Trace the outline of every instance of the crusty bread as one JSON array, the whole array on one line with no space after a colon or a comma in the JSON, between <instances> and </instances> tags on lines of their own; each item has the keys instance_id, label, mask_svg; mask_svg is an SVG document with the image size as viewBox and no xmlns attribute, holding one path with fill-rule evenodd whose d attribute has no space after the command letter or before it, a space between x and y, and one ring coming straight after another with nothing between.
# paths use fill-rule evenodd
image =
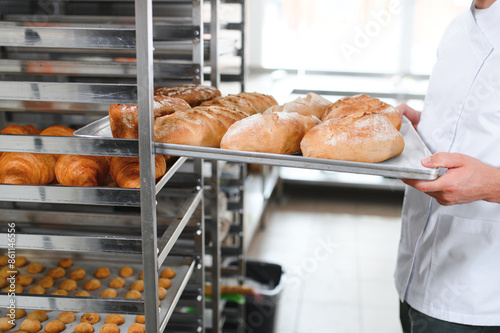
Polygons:
<instances>
[{"instance_id":1,"label":"crusty bread","mask_svg":"<svg viewBox=\"0 0 500 333\"><path fill-rule=\"evenodd\" d=\"M205 102L200 105L205 106L219 106L227 108L245 112L251 115L258 113L262 113L268 109L273 106L278 105L277 101L271 96L259 93L249 93L243 92L236 95L230 95L223 97L217 97L210 101Z\"/></svg>"},{"instance_id":2,"label":"crusty bread","mask_svg":"<svg viewBox=\"0 0 500 333\"><path fill-rule=\"evenodd\" d=\"M384 115L376 113L369 114L357 114L336 119L329 119L311 129L304 137L301 143L301 149L304 157L310 157L349 161L374 163L383 161L396 156L402 153L404 148L404 140L402 136L399 132Z\"/></svg>"},{"instance_id":3,"label":"crusty bread","mask_svg":"<svg viewBox=\"0 0 500 333\"><path fill-rule=\"evenodd\" d=\"M221 141L221 148L227 149L268 153L283 154L295 154L300 152L300 142L307 131L314 126L321 122L316 116L306 116L293 112L274 112L266 114L256 114L241 120L231 125Z\"/></svg>"},{"instance_id":4,"label":"crusty bread","mask_svg":"<svg viewBox=\"0 0 500 333\"><path fill-rule=\"evenodd\" d=\"M169 87L164 87L156 88L154 92L155 96L159 95L178 98L185 100L191 107L198 106L203 102L208 101L219 96L221 96L221 92L216 88L212 86L208 86L195 84L188 84L184 85Z\"/></svg>"},{"instance_id":5,"label":"crusty bread","mask_svg":"<svg viewBox=\"0 0 500 333\"><path fill-rule=\"evenodd\" d=\"M139 158L121 157L112 157L110 160L110 174L112 178L116 183L119 187L128 188L140 188L140 165ZM166 166L165 159L160 155L155 155L155 179L157 179L164 175L166 171Z\"/></svg>"},{"instance_id":6,"label":"crusty bread","mask_svg":"<svg viewBox=\"0 0 500 333\"><path fill-rule=\"evenodd\" d=\"M248 113L244 112L217 106L199 106L190 110L177 112L170 115L160 117L155 120L154 132L156 142L188 145L220 148L220 142L229 127L235 122L249 116Z\"/></svg>"},{"instance_id":7,"label":"crusty bread","mask_svg":"<svg viewBox=\"0 0 500 333\"><path fill-rule=\"evenodd\" d=\"M401 128L402 118L399 112L392 106L383 102L378 99L369 96L365 94L361 94L355 96L343 98L332 104L325 112L321 120L325 121L329 119L334 119L341 118L348 115L367 113L380 113L386 116L398 131Z\"/></svg>"},{"instance_id":8,"label":"crusty bread","mask_svg":"<svg viewBox=\"0 0 500 333\"><path fill-rule=\"evenodd\" d=\"M56 162L54 171L57 180L61 185L70 186L101 186L109 173L109 163L105 156L91 156L69 155L61 155Z\"/></svg>"},{"instance_id":9,"label":"crusty bread","mask_svg":"<svg viewBox=\"0 0 500 333\"><path fill-rule=\"evenodd\" d=\"M273 106L265 112L295 112L306 116L311 115L321 119L323 115L329 106L332 105L332 102L315 93L308 93L305 98L300 97L292 101L279 106Z\"/></svg>"},{"instance_id":10,"label":"crusty bread","mask_svg":"<svg viewBox=\"0 0 500 333\"><path fill-rule=\"evenodd\" d=\"M109 109L109 114L110 126L113 137L117 138L138 139L138 106L133 104L112 104ZM179 110L187 110L191 109L190 105L185 101L183 99L159 95L154 96L154 118L156 118L173 113Z\"/></svg>"}]
</instances>

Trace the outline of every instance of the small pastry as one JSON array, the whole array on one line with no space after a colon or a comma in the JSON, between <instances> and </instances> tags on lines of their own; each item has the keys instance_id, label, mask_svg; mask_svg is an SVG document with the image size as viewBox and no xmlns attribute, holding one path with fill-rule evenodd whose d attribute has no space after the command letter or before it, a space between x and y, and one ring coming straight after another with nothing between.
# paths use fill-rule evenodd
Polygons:
<instances>
[{"instance_id":1,"label":"small pastry","mask_svg":"<svg viewBox=\"0 0 500 333\"><path fill-rule=\"evenodd\" d=\"M124 279L120 277L116 277L111 280L108 285L109 287L118 289L124 287L125 285L125 281Z\"/></svg>"},{"instance_id":2,"label":"small pastry","mask_svg":"<svg viewBox=\"0 0 500 333\"><path fill-rule=\"evenodd\" d=\"M94 275L96 278L101 279L106 278L110 276L110 272L108 268L106 267L100 267L95 271Z\"/></svg>"},{"instance_id":3,"label":"small pastry","mask_svg":"<svg viewBox=\"0 0 500 333\"><path fill-rule=\"evenodd\" d=\"M90 324L94 324L100 321L100 315L97 313L85 313L81 318L81 323L86 322Z\"/></svg>"},{"instance_id":4,"label":"small pastry","mask_svg":"<svg viewBox=\"0 0 500 333\"><path fill-rule=\"evenodd\" d=\"M83 322L76 325L73 331L73 333L93 333L94 331L94 327L93 329L92 325L87 322Z\"/></svg>"},{"instance_id":5,"label":"small pastry","mask_svg":"<svg viewBox=\"0 0 500 333\"><path fill-rule=\"evenodd\" d=\"M74 280L81 280L85 278L86 277L86 273L84 269L80 268L76 269L74 269L70 274L70 278Z\"/></svg>"},{"instance_id":6,"label":"small pastry","mask_svg":"<svg viewBox=\"0 0 500 333\"><path fill-rule=\"evenodd\" d=\"M44 270L44 266L42 263L38 262L33 262L29 264L27 268L27 272L31 274L36 274L40 273Z\"/></svg>"},{"instance_id":7,"label":"small pastry","mask_svg":"<svg viewBox=\"0 0 500 333\"><path fill-rule=\"evenodd\" d=\"M43 288L47 289L51 288L54 284L54 279L50 276L45 276L45 277L38 281L38 285L42 286Z\"/></svg>"},{"instance_id":8,"label":"small pastry","mask_svg":"<svg viewBox=\"0 0 500 333\"><path fill-rule=\"evenodd\" d=\"M125 266L121 268L119 272L119 275L124 278L127 278L133 275L134 272L132 268L127 266Z\"/></svg>"},{"instance_id":9,"label":"small pastry","mask_svg":"<svg viewBox=\"0 0 500 333\"><path fill-rule=\"evenodd\" d=\"M73 262L71 258L63 258L58 262L58 266L61 267L65 269L71 268L73 266Z\"/></svg>"},{"instance_id":10,"label":"small pastry","mask_svg":"<svg viewBox=\"0 0 500 333\"><path fill-rule=\"evenodd\" d=\"M144 290L144 281L142 280L137 280L133 282L129 290L136 290L140 292L143 292Z\"/></svg>"},{"instance_id":11,"label":"small pastry","mask_svg":"<svg viewBox=\"0 0 500 333\"><path fill-rule=\"evenodd\" d=\"M75 316L73 312L69 312L63 312L58 315L57 318L59 320L66 324L67 324L71 323L75 321Z\"/></svg>"},{"instance_id":12,"label":"small pastry","mask_svg":"<svg viewBox=\"0 0 500 333\"><path fill-rule=\"evenodd\" d=\"M75 280L70 279L66 279L61 282L59 288L66 291L72 291L77 289L77 284Z\"/></svg>"},{"instance_id":13,"label":"small pastry","mask_svg":"<svg viewBox=\"0 0 500 333\"><path fill-rule=\"evenodd\" d=\"M117 297L117 291L115 289L111 288L106 288L101 292L99 296L102 297L109 298L113 298Z\"/></svg>"},{"instance_id":14,"label":"small pastry","mask_svg":"<svg viewBox=\"0 0 500 333\"><path fill-rule=\"evenodd\" d=\"M60 267L56 267L48 271L47 275L52 277L54 279L58 279L64 277L66 274L66 272L64 268Z\"/></svg>"},{"instance_id":15,"label":"small pastry","mask_svg":"<svg viewBox=\"0 0 500 333\"><path fill-rule=\"evenodd\" d=\"M83 288L86 290L90 291L99 289L101 286L101 282L97 279L88 279L90 280L86 281Z\"/></svg>"},{"instance_id":16,"label":"small pastry","mask_svg":"<svg viewBox=\"0 0 500 333\"><path fill-rule=\"evenodd\" d=\"M120 325L124 324L125 320L122 314L111 314L106 317L105 322L107 324L113 324Z\"/></svg>"}]
</instances>

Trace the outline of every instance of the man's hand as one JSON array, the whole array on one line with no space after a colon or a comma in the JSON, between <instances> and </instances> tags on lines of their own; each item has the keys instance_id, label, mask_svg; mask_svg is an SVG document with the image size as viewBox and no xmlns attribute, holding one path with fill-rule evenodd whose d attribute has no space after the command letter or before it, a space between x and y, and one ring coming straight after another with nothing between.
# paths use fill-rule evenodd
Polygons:
<instances>
[{"instance_id":1,"label":"man's hand","mask_svg":"<svg viewBox=\"0 0 500 333\"><path fill-rule=\"evenodd\" d=\"M403 115L408 118L415 129L416 131L419 122L420 120L421 112L415 110L403 102L402 104L398 105L396 108L403 117Z\"/></svg>"},{"instance_id":2,"label":"man's hand","mask_svg":"<svg viewBox=\"0 0 500 333\"><path fill-rule=\"evenodd\" d=\"M472 202L478 200L483 200L493 202L500 202L500 169L487 165L476 159L470 156L456 153L437 153L422 160L423 167L433 168L440 167L448 169L445 174L433 181L412 180L404 179L403 182L429 195L434 198L442 205L449 205Z\"/></svg>"}]
</instances>

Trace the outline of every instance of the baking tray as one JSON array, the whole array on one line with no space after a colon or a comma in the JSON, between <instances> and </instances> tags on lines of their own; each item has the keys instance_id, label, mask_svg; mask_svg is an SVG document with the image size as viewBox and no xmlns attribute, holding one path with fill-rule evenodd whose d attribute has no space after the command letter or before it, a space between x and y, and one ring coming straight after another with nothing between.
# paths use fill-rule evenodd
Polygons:
<instances>
[{"instance_id":1,"label":"baking tray","mask_svg":"<svg viewBox=\"0 0 500 333\"><path fill-rule=\"evenodd\" d=\"M138 276L142 269L139 256L122 255L114 256L98 256L86 254L61 253L56 256L48 253L44 255L30 251L19 251L18 255L25 255L30 262L41 262L46 267L40 274L30 274L35 280L30 286L24 287L23 293L14 295L16 302L16 308L25 309L28 315L33 309L52 310L47 313L49 320L42 322L42 330L48 322L57 319L58 314L65 311L75 311L75 321L66 325L64 332L73 332L74 327L79 323L82 315L88 312L98 312L101 318L99 322L93 325L95 332L99 332L108 314L115 313L122 314L126 322L119 326L121 332L127 332L129 326L135 322L136 314L144 314L137 310L143 309L142 301L127 299L123 297L133 282L138 280ZM170 318L177 302L195 268L195 261L191 258L169 256L165 261L160 270L168 267L174 269L176 276L171 279L172 285L168 288L166 297L161 301L160 312L160 321ZM57 266L58 260L64 257L72 258L74 263L72 267L66 270L66 276L55 280L54 286L46 290L45 295L34 295L28 294L28 290L37 284L40 279L47 275L48 270ZM119 269L124 266L128 266L134 269L134 274L130 277L124 279L126 283L124 287L116 289L118 293L117 298L105 298L99 297L100 292L106 288L111 279L118 276ZM69 292L67 296L55 296L49 294L58 289L59 285L63 280L68 278L71 271L77 268L83 268L87 272L85 279L77 281L77 289ZM93 274L98 267L107 266L111 274L108 278L99 279L102 285L98 290L88 291L92 297L74 297L75 292L83 290L83 284L89 279L94 278ZM4 293L0 293L0 304L9 304L9 296ZM7 332L15 332L27 317L16 319L16 326ZM18 269L20 274L27 274L27 265ZM0 317L6 316L7 310L4 306L0 311Z\"/></svg>"},{"instance_id":2,"label":"baking tray","mask_svg":"<svg viewBox=\"0 0 500 333\"><path fill-rule=\"evenodd\" d=\"M191 157L204 159L269 165L311 169L385 176L386 177L426 180L433 180L437 178L440 172L439 168L426 168L421 165L421 159L431 154L407 118L403 117L402 127L400 131L405 140L405 147L402 154L394 158L378 163L366 163L304 157L300 155L286 155L263 153L240 151L172 144L155 143L156 153L167 155ZM91 137L112 137L108 115L75 131L74 136Z\"/></svg>"}]
</instances>

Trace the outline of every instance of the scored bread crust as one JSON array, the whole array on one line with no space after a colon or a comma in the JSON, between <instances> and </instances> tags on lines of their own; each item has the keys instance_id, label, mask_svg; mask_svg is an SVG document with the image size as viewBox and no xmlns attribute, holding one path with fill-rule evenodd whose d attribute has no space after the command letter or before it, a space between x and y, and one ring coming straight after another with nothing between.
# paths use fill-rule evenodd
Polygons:
<instances>
[{"instance_id":1,"label":"scored bread crust","mask_svg":"<svg viewBox=\"0 0 500 333\"><path fill-rule=\"evenodd\" d=\"M300 142L307 131L321 122L316 116L306 116L293 112L274 112L266 114L256 114L241 120L231 125L221 141L221 148L226 149L279 154L295 154L300 152Z\"/></svg>"},{"instance_id":2,"label":"scored bread crust","mask_svg":"<svg viewBox=\"0 0 500 333\"><path fill-rule=\"evenodd\" d=\"M213 99L219 96L221 96L221 92L216 88L212 86L208 86L196 84L187 84L183 85L169 87L159 87L154 90L154 96L159 95L178 98L185 100L191 107L198 106L203 102Z\"/></svg>"},{"instance_id":3,"label":"scored bread crust","mask_svg":"<svg viewBox=\"0 0 500 333\"><path fill-rule=\"evenodd\" d=\"M271 107L278 105L277 101L272 96L259 93L248 93L244 92L236 95L230 95L223 97L218 97L213 99L213 100L202 103L201 106L219 106L231 109L245 112L251 115L259 113L262 113Z\"/></svg>"},{"instance_id":4,"label":"scored bread crust","mask_svg":"<svg viewBox=\"0 0 500 333\"><path fill-rule=\"evenodd\" d=\"M385 115L391 122L396 129L400 130L402 122L402 118L399 112L392 106L377 99L364 94L361 94L350 97L343 98L332 104L325 112L321 120L325 121L329 119L336 119L351 115L366 113L379 113Z\"/></svg>"},{"instance_id":5,"label":"scored bread crust","mask_svg":"<svg viewBox=\"0 0 500 333\"><path fill-rule=\"evenodd\" d=\"M330 119L312 128L303 138L301 144L301 148L303 156L348 161L374 163L383 161L399 155L404 151L404 139L397 129L391 123L386 116L376 113L363 113L336 119Z\"/></svg>"}]
</instances>

